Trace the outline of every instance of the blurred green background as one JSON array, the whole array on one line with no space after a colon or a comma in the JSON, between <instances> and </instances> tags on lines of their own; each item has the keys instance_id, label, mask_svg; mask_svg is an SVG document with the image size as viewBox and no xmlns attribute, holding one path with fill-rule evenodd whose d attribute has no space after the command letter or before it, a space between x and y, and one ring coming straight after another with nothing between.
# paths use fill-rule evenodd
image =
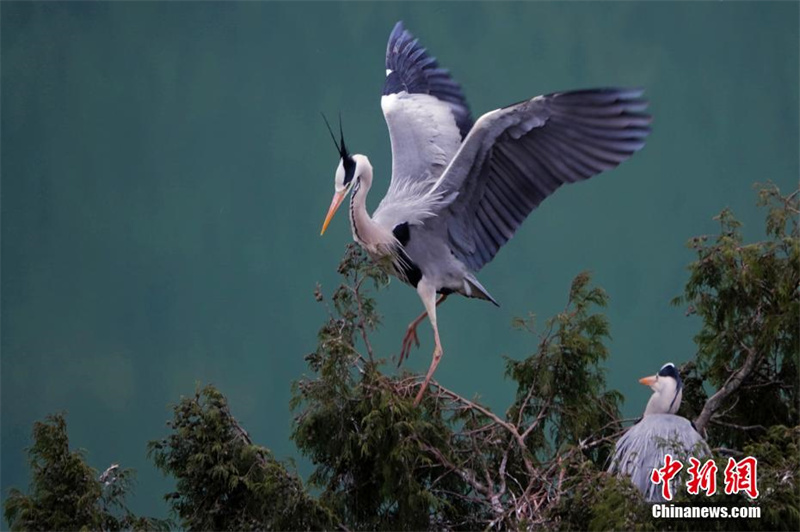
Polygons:
<instances>
[{"instance_id":1,"label":"blurred green background","mask_svg":"<svg viewBox=\"0 0 800 532\"><path fill-rule=\"evenodd\" d=\"M693 357L696 323L667 302L682 291L691 254L683 245L690 236L717 230L711 216L730 205L752 239L763 233L751 183L772 178L785 192L798 186L798 4L742 2L462 3L1 3L2 22L2 491L28 485L25 449L33 422L54 411L67 411L71 442L89 450L89 462L101 471L114 461L139 470L134 511L165 516L162 497L170 485L145 457L145 442L165 435L170 404L193 392L196 381L215 383L230 399L233 411L254 438L281 458L296 457L301 474L310 470L291 444L290 385L307 370L302 357L313 349L324 312L312 296L317 281L330 291L338 282L336 267L351 230L342 212L322 239L318 232L332 193L336 156L319 113L342 114L349 148L369 155L377 175L369 205L374 209L389 182L390 146L379 104L386 39L399 18L462 83L475 115L543 92L611 85L645 86L656 121L647 147L619 169L560 191L545 202L479 278L503 306L453 298L438 313L445 353L436 378L465 396L477 395L501 412L514 392L503 376L503 355L521 357L535 350L536 338L511 329L511 318L533 311L543 319L562 309L572 276L587 268L611 296L609 382L626 395L625 415L639 415L650 392L635 381L670 360L679 363ZM407 322L423 309L414 291L396 281L377 297L386 323L373 339L381 355L397 354ZM408 366L420 372L427 368L433 344L427 323Z\"/></svg>"}]
</instances>

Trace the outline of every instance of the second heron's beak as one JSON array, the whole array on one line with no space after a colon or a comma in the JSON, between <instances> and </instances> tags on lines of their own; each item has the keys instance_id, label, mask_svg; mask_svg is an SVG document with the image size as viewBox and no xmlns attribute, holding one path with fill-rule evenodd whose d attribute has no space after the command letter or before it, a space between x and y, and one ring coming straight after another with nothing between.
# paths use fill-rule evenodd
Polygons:
<instances>
[{"instance_id":1,"label":"second heron's beak","mask_svg":"<svg viewBox=\"0 0 800 532\"><path fill-rule=\"evenodd\" d=\"M644 377L640 379L639 380L640 383L644 385L651 386L656 382L658 376L654 375L652 376Z\"/></svg>"},{"instance_id":2,"label":"second heron's beak","mask_svg":"<svg viewBox=\"0 0 800 532\"><path fill-rule=\"evenodd\" d=\"M340 192L336 192L333 197L332 201L322 227L320 234L322 236L325 232L335 213L339 207L346 196L348 189L345 189Z\"/></svg>"}]
</instances>

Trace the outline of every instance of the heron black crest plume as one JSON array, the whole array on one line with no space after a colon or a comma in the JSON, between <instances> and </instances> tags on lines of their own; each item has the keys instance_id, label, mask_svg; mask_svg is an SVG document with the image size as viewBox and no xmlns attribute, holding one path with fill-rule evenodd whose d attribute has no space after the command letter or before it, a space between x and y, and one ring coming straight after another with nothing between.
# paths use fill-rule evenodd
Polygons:
<instances>
[{"instance_id":1,"label":"heron black crest plume","mask_svg":"<svg viewBox=\"0 0 800 532\"><path fill-rule=\"evenodd\" d=\"M340 142L336 142L335 136L329 123L324 113L321 113L329 132L332 139L336 147L339 154L342 159L346 160L350 158L350 156L346 148L345 142L343 136L342 124L341 117L341 112L339 115Z\"/></svg>"},{"instance_id":2,"label":"heron black crest plume","mask_svg":"<svg viewBox=\"0 0 800 532\"><path fill-rule=\"evenodd\" d=\"M350 155L346 147L345 142L343 135L341 112L339 114L340 143L340 152L343 159L350 159Z\"/></svg>"}]
</instances>

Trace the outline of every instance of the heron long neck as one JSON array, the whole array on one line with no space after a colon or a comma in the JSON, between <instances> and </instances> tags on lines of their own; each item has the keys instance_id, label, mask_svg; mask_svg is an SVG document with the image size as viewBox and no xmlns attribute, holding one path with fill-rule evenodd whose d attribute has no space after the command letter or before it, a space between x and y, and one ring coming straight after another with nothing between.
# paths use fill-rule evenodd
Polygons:
<instances>
[{"instance_id":1,"label":"heron long neck","mask_svg":"<svg viewBox=\"0 0 800 532\"><path fill-rule=\"evenodd\" d=\"M354 241L367 248L376 244L379 237L379 228L371 218L367 211L366 204L366 196L371 187L372 181L372 172L368 170L358 176L351 192L349 212Z\"/></svg>"},{"instance_id":2,"label":"heron long neck","mask_svg":"<svg viewBox=\"0 0 800 532\"><path fill-rule=\"evenodd\" d=\"M682 390L678 389L677 384L673 379L664 379L664 385L662 389L654 393L649 400L643 415L646 416L652 414L673 414L677 412L681 403L682 395Z\"/></svg>"}]
</instances>

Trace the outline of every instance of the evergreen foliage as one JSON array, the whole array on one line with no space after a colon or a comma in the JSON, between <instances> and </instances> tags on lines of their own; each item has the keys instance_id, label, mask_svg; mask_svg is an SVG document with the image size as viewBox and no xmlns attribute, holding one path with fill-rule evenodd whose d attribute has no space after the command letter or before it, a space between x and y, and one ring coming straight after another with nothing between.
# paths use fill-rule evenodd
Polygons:
<instances>
[{"instance_id":1,"label":"evergreen foliage","mask_svg":"<svg viewBox=\"0 0 800 532\"><path fill-rule=\"evenodd\" d=\"M173 432L166 438L148 443L149 452L157 467L177 480L176 491L164 495L183 528L190 530L302 530L330 528L333 523L333 516L313 500L305 491L300 480L273 457L268 449L253 444L248 435L231 414L225 397L211 385L197 390L193 397L184 397L174 408L174 419L168 423Z\"/></svg>"},{"instance_id":2,"label":"evergreen foliage","mask_svg":"<svg viewBox=\"0 0 800 532\"><path fill-rule=\"evenodd\" d=\"M133 472L129 469L120 469L118 465L112 465L98 478L98 472L87 464L83 452L79 450L70 450L65 417L61 413L46 417L45 421L35 423L33 429L33 444L28 450L32 479L29 495L12 488L5 503L4 513L11 530L94 530L167 529L169 522L135 516L125 506L125 497L133 483Z\"/></svg>"},{"instance_id":3,"label":"evergreen foliage","mask_svg":"<svg viewBox=\"0 0 800 532\"><path fill-rule=\"evenodd\" d=\"M379 371L385 362L374 358L368 335L380 320L367 288L385 284L385 276L355 245L350 245L340 268L347 281L335 291L327 322L320 331L318 349L306 358L315 377L298 381L292 407L298 410L293 437L299 448L316 466L310 482L323 489L322 500L336 511L354 529L403 529L511 527L546 524L546 509L558 503L566 472L588 461L600 469L610 451L615 433L619 431L619 393L607 391L601 364L607 357L608 324L604 316L593 311L605 305L608 297L602 290L591 286L588 273L579 275L573 282L564 311L547 322L543 333L538 337L536 353L521 361L507 361L508 374L517 386L516 398L503 418L434 381L420 408L414 408L412 398L421 380L405 373L390 378ZM517 322L519 327L535 333L533 316ZM319 290L317 299L327 305Z\"/></svg>"},{"instance_id":4,"label":"evergreen foliage","mask_svg":"<svg viewBox=\"0 0 800 532\"><path fill-rule=\"evenodd\" d=\"M569 293L568 304L564 311L547 321L535 354L521 361L507 361L507 373L517 384L516 399L507 415L521 423L527 418L529 423L540 420L532 429L529 446L541 456L545 457L591 438L608 436L619 430L619 407L623 398L617 391L606 391L604 371L600 365L609 356L603 340L610 337L608 319L600 313L591 313L594 307L602 308L607 305L608 295L601 289L590 285L590 275L585 271L574 279ZM589 447L583 449L594 462L603 463L611 450L607 444ZM535 334L535 316L531 315L526 319L515 319L515 326Z\"/></svg>"},{"instance_id":5,"label":"evergreen foliage","mask_svg":"<svg viewBox=\"0 0 800 532\"><path fill-rule=\"evenodd\" d=\"M683 296L675 299L674 304L688 304L687 314L696 314L702 319L702 328L695 338L698 348L696 363L690 369L692 382L708 382L718 390L701 409L695 422L700 430L708 429L709 438L721 445L741 448L766 432L771 425L797 426L800 422L800 382L798 378L800 334L800 229L798 222L800 196L797 191L785 198L774 184L758 185L759 205L767 208L765 240L744 244L740 223L729 209L725 209L714 219L720 222L719 235L694 237L688 244L697 254L697 260L689 265L690 276ZM699 392L702 386L692 386Z\"/></svg>"},{"instance_id":6,"label":"evergreen foliage","mask_svg":"<svg viewBox=\"0 0 800 532\"><path fill-rule=\"evenodd\" d=\"M746 455L759 457L759 484L760 496L757 502L763 511L761 522L756 524L758 528L765 530L799 530L800 523L800 425L789 429L781 424L769 428L765 436L747 445L743 450Z\"/></svg>"},{"instance_id":7,"label":"evergreen foliage","mask_svg":"<svg viewBox=\"0 0 800 532\"><path fill-rule=\"evenodd\" d=\"M312 380L304 379L295 384L292 407L302 409L295 421L294 442L318 466L310 478L310 483L323 489L321 500L335 510L352 529L425 529L435 522L450 522L458 515L465 515L470 502L461 498L465 490L460 481L451 477L422 450L419 441L432 442L437 447L445 447L452 436L451 430L441 417L413 407L411 395L416 377L404 375L394 379L379 373L380 361L375 361L368 335L380 321L373 299L365 293L366 288L384 285L387 280L383 271L373 265L358 247L350 244L339 268L346 281L334 293L328 319L320 330L318 350L307 357L311 370L318 376ZM328 305L318 288L317 300ZM358 338L363 345L363 353L356 348ZM431 491L432 484L441 487L439 491Z\"/></svg>"}]
</instances>

